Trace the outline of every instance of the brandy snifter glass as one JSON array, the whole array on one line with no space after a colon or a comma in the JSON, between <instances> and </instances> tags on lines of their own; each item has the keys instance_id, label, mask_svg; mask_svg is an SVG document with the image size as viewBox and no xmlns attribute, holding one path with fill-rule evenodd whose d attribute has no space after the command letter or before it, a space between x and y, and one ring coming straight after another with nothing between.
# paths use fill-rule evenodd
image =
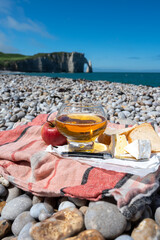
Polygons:
<instances>
[{"instance_id":1,"label":"brandy snifter glass","mask_svg":"<svg viewBox=\"0 0 160 240\"><path fill-rule=\"evenodd\" d=\"M62 104L57 114L55 122L58 129L63 135L67 137L67 139L69 146L69 151L92 151L94 146L94 142L97 137L106 130L107 122L105 115L105 112L101 104L91 103L70 103L68 104Z\"/></svg>"}]
</instances>

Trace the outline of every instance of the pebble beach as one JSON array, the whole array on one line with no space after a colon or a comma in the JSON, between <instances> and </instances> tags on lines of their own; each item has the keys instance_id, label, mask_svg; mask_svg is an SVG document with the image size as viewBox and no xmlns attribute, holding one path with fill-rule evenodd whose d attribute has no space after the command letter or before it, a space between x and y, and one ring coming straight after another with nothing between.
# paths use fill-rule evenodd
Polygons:
<instances>
[{"instance_id":1,"label":"pebble beach","mask_svg":"<svg viewBox=\"0 0 160 240\"><path fill-rule=\"evenodd\" d=\"M139 210L132 219L126 219L118 209L115 200L111 198L105 198L100 201L94 202L81 199L62 197L55 198L39 197L35 196L28 192L25 192L13 185L1 176L0 177L0 239L5 240L47 240L51 239L84 240L88 240L92 239L97 240L141 240L145 239L156 240L160 239L160 194L159 189L154 195L152 202ZM160 87L152 87L141 85L126 84L103 81L92 81L81 79L76 80L65 78L59 78L41 77L21 75L1 74L0 77L0 131L12 129L16 124L30 122L41 113L48 113L58 110L62 103L67 102L84 102L89 101L102 103L106 113L107 118L110 122L130 125L138 123L149 122L156 128L160 127Z\"/></svg>"},{"instance_id":2,"label":"pebble beach","mask_svg":"<svg viewBox=\"0 0 160 240\"><path fill-rule=\"evenodd\" d=\"M160 87L152 87L140 85L113 83L105 81L92 81L80 79L76 80L72 79L60 78L41 77L21 75L9 75L0 75L0 130L6 130L11 129L16 122L30 121L40 113L47 113L57 110L63 102L84 102L89 101L102 103L106 112L107 119L111 122L116 123L132 124L145 122L149 122L157 126L160 126Z\"/></svg>"}]
</instances>

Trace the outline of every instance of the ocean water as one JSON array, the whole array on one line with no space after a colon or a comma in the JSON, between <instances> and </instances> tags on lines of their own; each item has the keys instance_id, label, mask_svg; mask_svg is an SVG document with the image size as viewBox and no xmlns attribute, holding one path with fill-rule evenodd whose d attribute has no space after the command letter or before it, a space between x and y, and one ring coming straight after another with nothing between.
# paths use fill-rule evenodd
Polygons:
<instances>
[{"instance_id":1,"label":"ocean water","mask_svg":"<svg viewBox=\"0 0 160 240\"><path fill-rule=\"evenodd\" d=\"M116 82L132 84L139 85L145 85L155 87L159 87L160 85L160 72L158 73L152 73L144 72L146 73L140 72L94 72L92 73L23 73L21 74L30 75L39 76L58 77L68 78L77 79L83 79L95 81L101 80L103 81Z\"/></svg>"}]
</instances>

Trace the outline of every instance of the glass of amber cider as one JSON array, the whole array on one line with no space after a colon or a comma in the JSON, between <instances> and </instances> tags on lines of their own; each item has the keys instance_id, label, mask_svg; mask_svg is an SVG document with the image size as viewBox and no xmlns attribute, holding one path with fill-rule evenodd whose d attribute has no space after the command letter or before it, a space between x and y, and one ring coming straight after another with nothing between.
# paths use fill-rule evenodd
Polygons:
<instances>
[{"instance_id":1,"label":"glass of amber cider","mask_svg":"<svg viewBox=\"0 0 160 240\"><path fill-rule=\"evenodd\" d=\"M104 110L101 104L91 103L69 103L67 104L62 104L57 114L55 122L56 126L61 133L65 136L66 136L68 141L69 147L69 151L89 151L89 152L93 150L94 144L95 139L106 129L107 123Z\"/></svg>"}]
</instances>

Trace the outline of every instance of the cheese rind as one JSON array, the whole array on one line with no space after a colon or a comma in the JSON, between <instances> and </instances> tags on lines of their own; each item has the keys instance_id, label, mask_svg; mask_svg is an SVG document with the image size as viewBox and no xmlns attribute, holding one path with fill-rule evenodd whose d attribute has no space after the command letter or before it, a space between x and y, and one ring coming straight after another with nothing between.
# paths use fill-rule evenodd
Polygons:
<instances>
[{"instance_id":1,"label":"cheese rind","mask_svg":"<svg viewBox=\"0 0 160 240\"><path fill-rule=\"evenodd\" d=\"M126 146L125 145L125 150L131 155L137 159L137 160L142 159L149 159L151 155L151 144L150 140L138 140L138 139L134 141Z\"/></svg>"}]
</instances>

